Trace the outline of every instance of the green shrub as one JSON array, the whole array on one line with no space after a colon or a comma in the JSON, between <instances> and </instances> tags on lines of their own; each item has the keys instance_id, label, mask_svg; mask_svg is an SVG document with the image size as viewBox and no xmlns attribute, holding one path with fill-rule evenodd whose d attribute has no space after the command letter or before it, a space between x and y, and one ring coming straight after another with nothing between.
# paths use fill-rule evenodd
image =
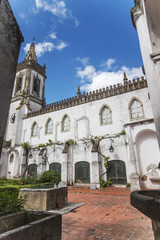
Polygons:
<instances>
[{"instance_id":1,"label":"green shrub","mask_svg":"<svg viewBox=\"0 0 160 240\"><path fill-rule=\"evenodd\" d=\"M54 172L53 177L53 181L57 186L61 180L61 176L59 172L55 171L52 172Z\"/></svg>"},{"instance_id":2,"label":"green shrub","mask_svg":"<svg viewBox=\"0 0 160 240\"><path fill-rule=\"evenodd\" d=\"M6 192L7 190L8 194L16 193L18 196L19 188L17 186L7 185L3 186L0 186L0 194Z\"/></svg>"},{"instance_id":3,"label":"green shrub","mask_svg":"<svg viewBox=\"0 0 160 240\"><path fill-rule=\"evenodd\" d=\"M54 170L48 170L50 171L46 171L43 173L42 174L40 177L40 182L43 183L48 182L52 182L58 184L61 180L61 178L60 173Z\"/></svg>"},{"instance_id":4,"label":"green shrub","mask_svg":"<svg viewBox=\"0 0 160 240\"><path fill-rule=\"evenodd\" d=\"M108 187L112 185L112 180L110 179L107 181L105 181L102 179L101 178L99 184L100 182L100 188L103 189L104 187Z\"/></svg>"},{"instance_id":5,"label":"green shrub","mask_svg":"<svg viewBox=\"0 0 160 240\"><path fill-rule=\"evenodd\" d=\"M6 191L5 192L1 192L0 195L0 215L4 215L12 213L20 212L20 211L24 210L24 206L23 208L25 202L25 198L22 197L18 198L17 193L18 192L11 191L13 192Z\"/></svg>"},{"instance_id":6,"label":"green shrub","mask_svg":"<svg viewBox=\"0 0 160 240\"><path fill-rule=\"evenodd\" d=\"M26 185L31 184L35 184L40 183L40 182L39 178L38 178L34 176L30 176L26 177L22 177L20 180L20 184L22 185L23 184L25 185L28 184Z\"/></svg>"},{"instance_id":7,"label":"green shrub","mask_svg":"<svg viewBox=\"0 0 160 240\"><path fill-rule=\"evenodd\" d=\"M131 186L130 182L129 184L128 182L126 185L127 188L130 188Z\"/></svg>"}]
</instances>

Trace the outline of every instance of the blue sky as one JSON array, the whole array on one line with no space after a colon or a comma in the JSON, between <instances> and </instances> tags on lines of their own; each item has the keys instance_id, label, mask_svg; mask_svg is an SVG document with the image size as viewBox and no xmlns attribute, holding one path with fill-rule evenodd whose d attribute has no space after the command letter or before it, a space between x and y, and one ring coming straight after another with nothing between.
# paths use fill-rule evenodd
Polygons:
<instances>
[{"instance_id":1,"label":"blue sky","mask_svg":"<svg viewBox=\"0 0 160 240\"><path fill-rule=\"evenodd\" d=\"M46 102L49 103L77 95L76 94L79 85L82 91L91 91L108 86L123 82L123 72L125 71L129 79L131 79L142 76L141 66L142 62L137 34L132 25L130 14L130 8L134 6L134 1L122 0L32 0L9 0L16 18L23 34L25 40L21 47L19 62L25 58L29 45L35 36L35 42L38 60L41 65L46 64L47 69L46 90L45 89Z\"/></svg>"}]
</instances>

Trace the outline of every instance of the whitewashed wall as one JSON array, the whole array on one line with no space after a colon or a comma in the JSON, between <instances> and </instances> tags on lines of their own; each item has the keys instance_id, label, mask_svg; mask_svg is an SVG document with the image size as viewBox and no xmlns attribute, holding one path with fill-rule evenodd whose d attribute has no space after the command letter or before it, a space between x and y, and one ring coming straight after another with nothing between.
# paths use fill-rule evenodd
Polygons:
<instances>
[{"instance_id":1,"label":"whitewashed wall","mask_svg":"<svg viewBox=\"0 0 160 240\"><path fill-rule=\"evenodd\" d=\"M33 147L45 143L50 139L54 142L58 141L63 143L67 140L72 139L76 141L77 145L70 146L67 154L62 153L64 145L55 145L47 148L47 157L48 157L46 165L42 165L42 157L38 155L38 151L32 151L32 156L29 160L29 164L38 164L38 174L49 169L49 164L57 162L61 164L62 182L71 184L75 182L75 163L82 161L87 161L90 165L90 182L98 187L99 185L99 178L102 173L105 172L104 163L104 159L96 153L91 153L92 144L89 140L85 145L81 138L90 138L90 135L97 136L102 136L106 134L113 134L121 132L125 124L130 124L133 122L137 122L130 119L129 110L129 103L133 98L137 98L142 102L144 110L144 118L140 120L153 119L150 101L147 88L142 89L111 97L56 111L29 118L23 120L23 114L28 110L22 108L19 112L20 117L16 126L17 142L18 145L23 142L29 142ZM141 135L140 140L137 136L144 130L150 129L155 132L154 123L146 123L133 126L132 127L133 148L135 152L135 162L137 168L137 172L140 176L141 187L151 187L153 185L149 179L144 183L141 179L145 172L146 167L153 162L148 156L147 162L145 156L150 155L146 152L138 156L138 151L137 144L141 143L143 151L147 143L145 141L145 136ZM110 156L110 160L121 160L125 162L127 175L127 182L130 182L130 176L133 170L131 166L131 160L128 142L128 136L122 137L114 139L113 147L115 149L113 153L110 153L109 148L111 144L110 139L105 139L101 141L99 146L100 152L106 156ZM15 153L15 162L20 167L14 167L14 163L9 163L8 168L9 176L14 176L18 173L20 176L22 162L25 162L24 156L22 156L22 150L20 146L17 155ZM104 105L108 105L112 112L112 123L107 125L100 125L100 111ZM70 120L70 130L66 132L62 132L62 120L65 115L68 115ZM45 134L45 126L49 118L53 120L53 134ZM35 121L38 125L38 134L35 138L31 136L31 130ZM156 160L155 162L158 166L159 153L154 146L154 153L156 150ZM156 140L154 136L149 139L149 145L155 144ZM12 103L10 115L14 110L17 103ZM13 134L12 125L7 128L11 130L10 131L8 138ZM143 171L140 170L139 162L142 164ZM19 137L21 134L21 142ZM106 175L104 175L104 179L106 179ZM20 160L16 160L17 157Z\"/></svg>"}]
</instances>

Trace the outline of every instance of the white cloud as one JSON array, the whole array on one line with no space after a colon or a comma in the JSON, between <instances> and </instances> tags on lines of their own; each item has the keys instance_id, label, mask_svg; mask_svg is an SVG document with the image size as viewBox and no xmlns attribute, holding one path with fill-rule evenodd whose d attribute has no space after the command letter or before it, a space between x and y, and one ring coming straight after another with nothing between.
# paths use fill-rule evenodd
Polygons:
<instances>
[{"instance_id":1,"label":"white cloud","mask_svg":"<svg viewBox=\"0 0 160 240\"><path fill-rule=\"evenodd\" d=\"M96 73L96 69L91 65L89 65L85 67L83 71L81 68L78 68L77 71L77 77L78 75L81 79L82 80L84 81L85 79L88 80L92 80L92 79Z\"/></svg>"},{"instance_id":2,"label":"white cloud","mask_svg":"<svg viewBox=\"0 0 160 240\"><path fill-rule=\"evenodd\" d=\"M49 36L50 38L54 40L55 39L57 38L56 33L52 32L54 33L50 33Z\"/></svg>"},{"instance_id":3,"label":"white cloud","mask_svg":"<svg viewBox=\"0 0 160 240\"><path fill-rule=\"evenodd\" d=\"M53 44L55 43L49 42L43 41L45 42L43 42L36 44L35 45L35 49L37 57L41 57L42 56L46 53L49 52L53 52L51 51L56 50L60 51L66 47L68 46L68 44L62 41L57 45ZM24 48L25 53L27 53L28 52L30 47L30 43L27 43Z\"/></svg>"},{"instance_id":4,"label":"white cloud","mask_svg":"<svg viewBox=\"0 0 160 240\"><path fill-rule=\"evenodd\" d=\"M76 18L75 19L75 27L78 27L80 24L79 20Z\"/></svg>"},{"instance_id":5,"label":"white cloud","mask_svg":"<svg viewBox=\"0 0 160 240\"><path fill-rule=\"evenodd\" d=\"M35 47L35 49L37 57L41 57L43 55L47 52L52 52L55 47L53 43L49 42L45 42L44 40L44 42L36 44ZM29 49L30 45L30 43L29 43L24 47L24 51L27 53Z\"/></svg>"},{"instance_id":6,"label":"white cloud","mask_svg":"<svg viewBox=\"0 0 160 240\"><path fill-rule=\"evenodd\" d=\"M68 46L68 44L62 41L56 46L56 49L60 51L66 47Z\"/></svg>"},{"instance_id":7,"label":"white cloud","mask_svg":"<svg viewBox=\"0 0 160 240\"><path fill-rule=\"evenodd\" d=\"M108 59L108 60L101 64L101 66L107 68L108 70L112 68L112 66L115 62L115 59L111 58Z\"/></svg>"},{"instance_id":8,"label":"white cloud","mask_svg":"<svg viewBox=\"0 0 160 240\"><path fill-rule=\"evenodd\" d=\"M36 6L37 8L41 8L43 6L43 2L40 0L35 0Z\"/></svg>"},{"instance_id":9,"label":"white cloud","mask_svg":"<svg viewBox=\"0 0 160 240\"><path fill-rule=\"evenodd\" d=\"M76 60L81 62L82 65L86 66L89 62L89 57L85 57L81 58L77 57Z\"/></svg>"},{"instance_id":10,"label":"white cloud","mask_svg":"<svg viewBox=\"0 0 160 240\"><path fill-rule=\"evenodd\" d=\"M35 3L37 10L36 12L35 10L32 12L36 14L41 8L44 11L50 12L51 13L58 18L61 22L65 19L69 18L74 20L75 22L75 27L78 27L80 23L77 18L73 16L71 10L67 8L65 2L62 0L35 0Z\"/></svg>"},{"instance_id":11,"label":"white cloud","mask_svg":"<svg viewBox=\"0 0 160 240\"><path fill-rule=\"evenodd\" d=\"M54 0L35 0L35 2L37 9L43 8L42 9L45 11L51 12L52 14L62 20L62 19L67 18L72 18L72 14L70 10L66 8L65 2L64 1Z\"/></svg>"},{"instance_id":12,"label":"white cloud","mask_svg":"<svg viewBox=\"0 0 160 240\"><path fill-rule=\"evenodd\" d=\"M107 70L103 71L104 70L99 70L97 71L94 66L90 65L86 65L84 69L80 68L77 68L77 76L81 79L80 81L84 84L81 85L81 89L84 91L92 91L97 89L104 88L108 86L120 83L122 84L123 82L123 76L124 72L126 72L128 79L131 80L134 78L140 77L144 75L143 74L141 68L142 67L137 68L131 67L133 68L129 68L125 66L119 67L120 68L116 71L111 71ZM111 67L113 61L109 61L107 59L106 63L108 62L108 66Z\"/></svg>"}]
</instances>

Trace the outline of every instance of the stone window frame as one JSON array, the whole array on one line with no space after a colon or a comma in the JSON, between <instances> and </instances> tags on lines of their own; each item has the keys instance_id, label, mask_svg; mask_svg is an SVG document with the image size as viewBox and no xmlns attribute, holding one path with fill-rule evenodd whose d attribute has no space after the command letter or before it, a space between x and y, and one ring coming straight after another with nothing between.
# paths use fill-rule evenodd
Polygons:
<instances>
[{"instance_id":1,"label":"stone window frame","mask_svg":"<svg viewBox=\"0 0 160 240\"><path fill-rule=\"evenodd\" d=\"M100 126L110 125L113 124L112 115L112 111L109 105L105 104L103 104L100 109L99 114L99 118ZM102 112L104 108L104 107L108 108L110 112L110 122L102 123Z\"/></svg>"},{"instance_id":2,"label":"stone window frame","mask_svg":"<svg viewBox=\"0 0 160 240\"><path fill-rule=\"evenodd\" d=\"M61 132L69 132L70 130L70 118L68 114L64 114L61 121ZM68 117L69 121L69 128L65 130L63 128L64 118L67 117Z\"/></svg>"},{"instance_id":3,"label":"stone window frame","mask_svg":"<svg viewBox=\"0 0 160 240\"><path fill-rule=\"evenodd\" d=\"M38 77L38 73L37 75L33 77L32 91L32 94L36 93L39 98L40 94L40 78ZM35 80L37 82L38 90L39 91L34 91L34 86Z\"/></svg>"},{"instance_id":4,"label":"stone window frame","mask_svg":"<svg viewBox=\"0 0 160 240\"><path fill-rule=\"evenodd\" d=\"M18 77L17 75L16 82L15 89L15 93L16 95L19 91L20 93L22 89L23 79L23 75L21 72ZM18 87L19 80L21 80L21 87L18 91L17 87Z\"/></svg>"},{"instance_id":5,"label":"stone window frame","mask_svg":"<svg viewBox=\"0 0 160 240\"><path fill-rule=\"evenodd\" d=\"M38 123L35 121L34 121L31 128L31 137L38 137ZM36 135L33 135L33 128L36 124L37 126L37 131Z\"/></svg>"},{"instance_id":6,"label":"stone window frame","mask_svg":"<svg viewBox=\"0 0 160 240\"><path fill-rule=\"evenodd\" d=\"M9 157L9 162L11 165L14 161L14 157L15 159L14 153L11 153Z\"/></svg>"},{"instance_id":7,"label":"stone window frame","mask_svg":"<svg viewBox=\"0 0 160 240\"><path fill-rule=\"evenodd\" d=\"M53 120L50 118L48 118L45 125L45 135L48 135L53 134ZM49 133L47 133L47 129L48 123L50 120L52 123L52 131Z\"/></svg>"},{"instance_id":8,"label":"stone window frame","mask_svg":"<svg viewBox=\"0 0 160 240\"><path fill-rule=\"evenodd\" d=\"M128 105L129 115L131 121L142 119L146 118L145 117L144 113L144 109L142 101L137 97L132 97L132 98L129 103ZM134 100L138 101L140 103L142 110L142 116L140 117L133 118L131 112L131 106Z\"/></svg>"}]
</instances>

